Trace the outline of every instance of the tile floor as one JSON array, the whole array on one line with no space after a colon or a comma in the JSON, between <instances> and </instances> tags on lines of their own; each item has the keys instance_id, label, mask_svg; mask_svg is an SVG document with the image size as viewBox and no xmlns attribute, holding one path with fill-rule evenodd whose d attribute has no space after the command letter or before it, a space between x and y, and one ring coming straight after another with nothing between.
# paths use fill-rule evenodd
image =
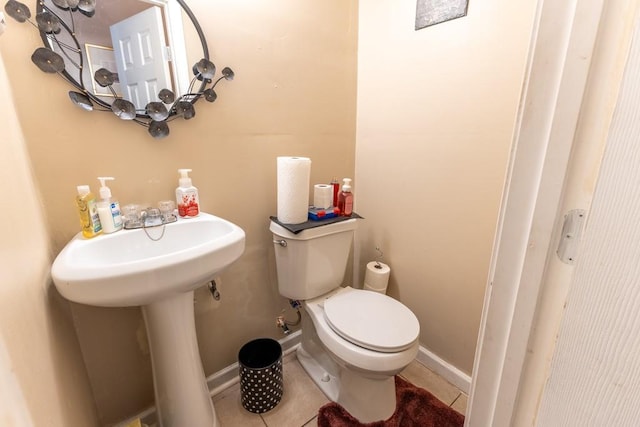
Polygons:
<instances>
[{"instance_id":1,"label":"tile floor","mask_svg":"<svg viewBox=\"0 0 640 427\"><path fill-rule=\"evenodd\" d=\"M283 358L283 365L284 395L279 404L271 411L261 414L254 414L245 410L240 403L240 396L239 383L213 397L214 405L222 427L317 427L316 416L320 407L329 402L324 395L307 375L295 357L295 353L291 353ZM426 389L439 399L461 413L465 413L467 401L467 396L448 382L419 363L414 360L400 375L415 385Z\"/></svg>"}]
</instances>

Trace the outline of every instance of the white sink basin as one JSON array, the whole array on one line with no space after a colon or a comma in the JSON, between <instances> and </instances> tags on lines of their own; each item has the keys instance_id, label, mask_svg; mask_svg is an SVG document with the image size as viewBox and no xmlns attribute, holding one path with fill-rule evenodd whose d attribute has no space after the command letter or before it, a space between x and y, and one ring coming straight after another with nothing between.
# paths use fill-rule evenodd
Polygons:
<instances>
[{"instance_id":1,"label":"white sink basin","mask_svg":"<svg viewBox=\"0 0 640 427\"><path fill-rule=\"evenodd\" d=\"M80 233L69 242L57 257L52 267L52 277L59 292L66 298L75 302L98 306L117 307L145 305L174 293L180 293L195 289L211 279L217 273L240 257L244 250L245 234L242 229L230 222L209 214L201 213L197 218L180 219L176 222L165 225L164 235L156 242L149 237L158 238L162 232L161 227L147 228L148 236L143 229L126 230L89 239L84 238Z\"/></svg>"},{"instance_id":2,"label":"white sink basin","mask_svg":"<svg viewBox=\"0 0 640 427\"><path fill-rule=\"evenodd\" d=\"M121 231L88 239L79 233L63 249L52 266L52 276L57 289L67 300L92 305L110 307L141 306L150 347L158 425L162 427L181 427L188 426L219 427L219 421L210 398L199 352L195 327L193 294L195 288L203 285L223 269L240 257L244 250L245 232L231 222L202 212L197 218L179 220L161 227Z\"/></svg>"}]
</instances>

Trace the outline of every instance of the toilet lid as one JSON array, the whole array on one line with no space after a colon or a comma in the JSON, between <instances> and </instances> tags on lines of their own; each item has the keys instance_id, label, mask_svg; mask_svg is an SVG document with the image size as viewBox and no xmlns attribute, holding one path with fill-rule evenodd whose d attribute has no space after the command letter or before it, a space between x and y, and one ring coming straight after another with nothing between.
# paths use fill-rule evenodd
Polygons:
<instances>
[{"instance_id":1,"label":"toilet lid","mask_svg":"<svg viewBox=\"0 0 640 427\"><path fill-rule=\"evenodd\" d=\"M327 322L334 331L343 338L359 346L379 352L396 352L404 350L414 344L418 337L419 331L419 324L417 318L408 308L398 301L383 294L371 291L361 290L351 290L334 295L324 301L324 311Z\"/></svg>"}]
</instances>

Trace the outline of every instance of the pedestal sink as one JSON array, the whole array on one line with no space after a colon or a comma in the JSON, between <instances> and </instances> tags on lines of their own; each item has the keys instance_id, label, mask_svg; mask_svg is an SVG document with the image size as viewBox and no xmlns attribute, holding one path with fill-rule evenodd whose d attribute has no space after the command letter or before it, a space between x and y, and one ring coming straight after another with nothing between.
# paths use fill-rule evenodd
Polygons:
<instances>
[{"instance_id":1,"label":"pedestal sink","mask_svg":"<svg viewBox=\"0 0 640 427\"><path fill-rule=\"evenodd\" d=\"M126 230L85 240L79 232L64 248L53 263L52 275L56 288L66 299L79 303L107 307L141 306L147 330L151 353L157 414L160 427L215 427L219 424L209 394L197 344L193 305L193 291L211 280L214 276L241 256L244 250L245 232L230 221L202 212L198 217L146 229Z\"/></svg>"}]
</instances>

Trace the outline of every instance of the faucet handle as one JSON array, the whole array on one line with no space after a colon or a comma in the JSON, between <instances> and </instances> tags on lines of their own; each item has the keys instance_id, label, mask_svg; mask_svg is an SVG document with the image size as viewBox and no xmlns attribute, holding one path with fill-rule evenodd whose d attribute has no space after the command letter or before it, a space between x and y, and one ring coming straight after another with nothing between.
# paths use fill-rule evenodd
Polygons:
<instances>
[{"instance_id":1,"label":"faucet handle","mask_svg":"<svg viewBox=\"0 0 640 427\"><path fill-rule=\"evenodd\" d=\"M173 222L177 219L175 215L175 203L171 200L164 200L157 203L162 217L162 221L165 223Z\"/></svg>"},{"instance_id":2,"label":"faucet handle","mask_svg":"<svg viewBox=\"0 0 640 427\"><path fill-rule=\"evenodd\" d=\"M140 228L143 224L141 220L140 206L136 204L128 204L123 207L122 211L124 219L124 228L127 229Z\"/></svg>"},{"instance_id":3,"label":"faucet handle","mask_svg":"<svg viewBox=\"0 0 640 427\"><path fill-rule=\"evenodd\" d=\"M159 209L155 208L149 208L141 213L141 218L143 221L145 227L149 227L161 225L163 224L161 214Z\"/></svg>"}]
</instances>

